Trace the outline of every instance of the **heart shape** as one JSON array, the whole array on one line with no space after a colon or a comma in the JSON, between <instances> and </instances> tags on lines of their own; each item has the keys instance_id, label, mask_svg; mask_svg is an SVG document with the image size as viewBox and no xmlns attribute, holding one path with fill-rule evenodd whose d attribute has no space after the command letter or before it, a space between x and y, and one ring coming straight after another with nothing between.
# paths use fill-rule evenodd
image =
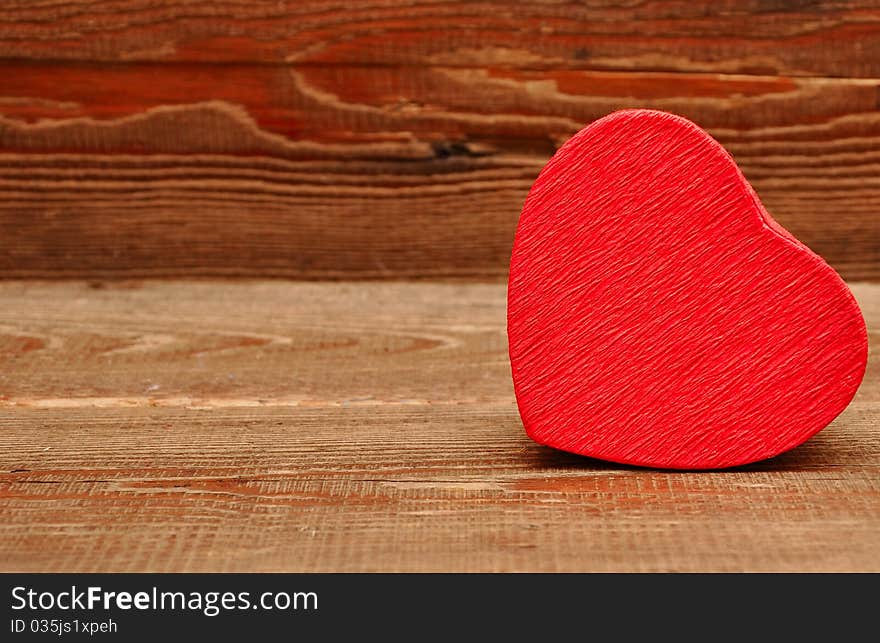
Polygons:
<instances>
[{"instance_id":1,"label":"heart shape","mask_svg":"<svg viewBox=\"0 0 880 643\"><path fill-rule=\"evenodd\" d=\"M563 145L540 173L525 202L516 233L508 289L508 336L514 387L523 424L532 440L555 448L619 463L677 469L723 468L765 459L797 446L831 422L850 402L863 378L867 357L866 326L854 297L834 270L770 218L730 155L702 129L682 117L652 110L625 110L595 121Z\"/></svg>"}]
</instances>

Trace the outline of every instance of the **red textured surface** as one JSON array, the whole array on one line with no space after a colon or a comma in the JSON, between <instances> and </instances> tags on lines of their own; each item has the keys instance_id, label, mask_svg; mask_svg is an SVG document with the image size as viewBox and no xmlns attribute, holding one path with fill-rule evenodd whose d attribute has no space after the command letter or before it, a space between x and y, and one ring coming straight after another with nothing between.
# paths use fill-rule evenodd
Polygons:
<instances>
[{"instance_id":1,"label":"red textured surface","mask_svg":"<svg viewBox=\"0 0 880 643\"><path fill-rule=\"evenodd\" d=\"M867 356L867 333L860 310L844 282L827 264L773 221L727 152L705 132L686 119L662 112L630 110L614 113L589 125L565 144L541 172L526 201L514 242L508 294L508 327L511 363L518 405L527 433L537 442L563 450L627 464L686 469L721 468L762 460L797 446L831 422L849 404L864 374Z\"/></svg>"}]
</instances>

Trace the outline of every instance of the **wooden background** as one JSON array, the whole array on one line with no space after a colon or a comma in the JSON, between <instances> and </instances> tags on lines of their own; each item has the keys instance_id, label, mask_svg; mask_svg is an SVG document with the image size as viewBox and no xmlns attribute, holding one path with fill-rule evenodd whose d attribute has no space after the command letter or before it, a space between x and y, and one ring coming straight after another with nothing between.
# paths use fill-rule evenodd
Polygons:
<instances>
[{"instance_id":1,"label":"wooden background","mask_svg":"<svg viewBox=\"0 0 880 643\"><path fill-rule=\"evenodd\" d=\"M64 571L880 571L880 359L872 353L866 378L853 403L835 422L801 447L769 461L719 472L654 471L605 463L539 446L524 434L513 395L505 333L505 283L332 283L151 280L141 284L111 283L99 288L78 282L0 283L0 570ZM853 287L871 329L870 342L880 340L880 283Z\"/></svg>"},{"instance_id":2,"label":"wooden background","mask_svg":"<svg viewBox=\"0 0 880 643\"><path fill-rule=\"evenodd\" d=\"M470 2L450 1L1 0L0 16L0 571L880 571L880 361L872 349L865 382L848 410L806 445L767 462L715 473L652 471L612 465L539 447L524 435L512 393L505 330L505 279L513 233L524 196L548 156L582 125L617 108L645 106L679 112L703 125L732 152L772 214L852 282L880 281L880 3L813 1ZM880 336L880 283L853 283L874 345Z\"/></svg>"},{"instance_id":3,"label":"wooden background","mask_svg":"<svg viewBox=\"0 0 880 643\"><path fill-rule=\"evenodd\" d=\"M808 1L489 2L386 0L380 2L172 0L4 0L0 5L0 277L89 277L196 275L314 278L504 278L515 223L529 185L557 146L586 123L617 108L642 106L676 111L703 125L733 153L773 216L851 280L880 279L880 3Z\"/></svg>"}]
</instances>

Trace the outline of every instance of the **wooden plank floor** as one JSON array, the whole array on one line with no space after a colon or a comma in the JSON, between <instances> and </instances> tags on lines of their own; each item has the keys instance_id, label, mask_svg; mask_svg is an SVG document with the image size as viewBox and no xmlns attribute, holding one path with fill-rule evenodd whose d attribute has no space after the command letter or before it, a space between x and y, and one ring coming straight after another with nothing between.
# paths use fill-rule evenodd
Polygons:
<instances>
[{"instance_id":1,"label":"wooden plank floor","mask_svg":"<svg viewBox=\"0 0 880 643\"><path fill-rule=\"evenodd\" d=\"M555 452L530 442L523 433L512 394L506 354L504 284L318 283L190 281L101 284L10 282L0 284L0 566L5 571L341 571L880 570L880 360L872 354L866 379L852 406L825 431L802 447L771 461L724 472L692 473L639 470ZM880 323L880 285L854 285L876 343Z\"/></svg>"}]
</instances>

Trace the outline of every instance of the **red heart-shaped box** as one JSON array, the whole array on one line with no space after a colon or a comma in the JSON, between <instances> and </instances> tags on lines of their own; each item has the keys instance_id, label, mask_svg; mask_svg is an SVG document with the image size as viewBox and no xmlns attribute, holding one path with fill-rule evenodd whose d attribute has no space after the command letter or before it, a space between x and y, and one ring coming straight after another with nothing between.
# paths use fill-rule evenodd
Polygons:
<instances>
[{"instance_id":1,"label":"red heart-shaped box","mask_svg":"<svg viewBox=\"0 0 880 643\"><path fill-rule=\"evenodd\" d=\"M625 464L684 469L722 468L766 459L799 445L831 422L849 404L863 377L867 358L867 331L855 298L832 268L770 218L730 155L704 131L684 118L658 111L628 110L609 115L586 127L560 148L539 175L524 204L513 249L508 290L508 330L511 365L518 406L527 433L534 441L563 450Z\"/></svg>"}]
</instances>

